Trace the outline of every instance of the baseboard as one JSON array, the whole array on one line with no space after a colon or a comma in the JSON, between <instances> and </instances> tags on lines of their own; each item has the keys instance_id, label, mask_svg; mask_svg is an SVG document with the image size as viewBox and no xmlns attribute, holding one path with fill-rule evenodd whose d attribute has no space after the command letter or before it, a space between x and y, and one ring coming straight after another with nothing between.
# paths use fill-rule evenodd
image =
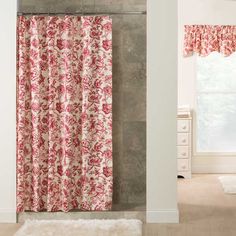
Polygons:
<instances>
[{"instance_id":1,"label":"baseboard","mask_svg":"<svg viewBox=\"0 0 236 236\"><path fill-rule=\"evenodd\" d=\"M161 209L163 210L151 211L147 211L146 214L146 222L149 223L179 223L179 213L178 209Z\"/></svg>"},{"instance_id":2,"label":"baseboard","mask_svg":"<svg viewBox=\"0 0 236 236\"><path fill-rule=\"evenodd\" d=\"M192 160L192 173L226 173L236 173L236 157L218 156L214 157L194 157Z\"/></svg>"},{"instance_id":3,"label":"baseboard","mask_svg":"<svg viewBox=\"0 0 236 236\"><path fill-rule=\"evenodd\" d=\"M17 221L17 215L15 209L0 209L0 223L16 223Z\"/></svg>"},{"instance_id":4,"label":"baseboard","mask_svg":"<svg viewBox=\"0 0 236 236\"><path fill-rule=\"evenodd\" d=\"M236 173L236 166L228 165L219 165L215 164L217 165L196 165L192 167L192 173L201 174L232 174Z\"/></svg>"}]
</instances>

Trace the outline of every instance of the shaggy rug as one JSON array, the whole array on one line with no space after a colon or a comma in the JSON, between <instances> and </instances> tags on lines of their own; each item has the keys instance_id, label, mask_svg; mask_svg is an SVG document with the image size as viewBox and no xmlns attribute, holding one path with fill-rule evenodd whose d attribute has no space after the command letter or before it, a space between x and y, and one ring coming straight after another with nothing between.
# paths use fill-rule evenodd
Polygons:
<instances>
[{"instance_id":1,"label":"shaggy rug","mask_svg":"<svg viewBox=\"0 0 236 236\"><path fill-rule=\"evenodd\" d=\"M115 220L84 220L30 220L26 221L22 227L16 232L15 236L142 236L142 222L138 220L121 219Z\"/></svg>"},{"instance_id":2,"label":"shaggy rug","mask_svg":"<svg viewBox=\"0 0 236 236\"><path fill-rule=\"evenodd\" d=\"M222 185L223 189L225 193L234 194L236 194L236 176L222 176L218 177L218 178Z\"/></svg>"}]
</instances>

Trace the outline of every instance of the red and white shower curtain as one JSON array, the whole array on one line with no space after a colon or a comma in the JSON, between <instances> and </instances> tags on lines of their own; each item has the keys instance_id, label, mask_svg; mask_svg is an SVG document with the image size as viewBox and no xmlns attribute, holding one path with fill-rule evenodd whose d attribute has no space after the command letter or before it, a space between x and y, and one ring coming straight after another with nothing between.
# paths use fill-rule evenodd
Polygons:
<instances>
[{"instance_id":1,"label":"red and white shower curtain","mask_svg":"<svg viewBox=\"0 0 236 236\"><path fill-rule=\"evenodd\" d=\"M27 210L34 211L68 211L72 209L89 210L110 210L112 200L112 40L112 26L111 19L107 16L67 16L61 17L53 16L21 16L18 20L18 66L17 89L17 213Z\"/></svg>"}]
</instances>

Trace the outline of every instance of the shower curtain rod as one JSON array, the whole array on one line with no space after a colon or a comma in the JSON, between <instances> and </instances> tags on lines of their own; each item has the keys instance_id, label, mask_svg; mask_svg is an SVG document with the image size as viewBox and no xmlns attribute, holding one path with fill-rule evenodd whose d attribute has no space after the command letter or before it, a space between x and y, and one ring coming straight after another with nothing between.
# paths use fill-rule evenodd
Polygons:
<instances>
[{"instance_id":1,"label":"shower curtain rod","mask_svg":"<svg viewBox=\"0 0 236 236\"><path fill-rule=\"evenodd\" d=\"M80 16L87 15L146 15L146 11L126 11L124 12L31 12L33 13L25 12L17 12L18 17L19 16L26 15L79 15L77 16L82 15Z\"/></svg>"}]
</instances>

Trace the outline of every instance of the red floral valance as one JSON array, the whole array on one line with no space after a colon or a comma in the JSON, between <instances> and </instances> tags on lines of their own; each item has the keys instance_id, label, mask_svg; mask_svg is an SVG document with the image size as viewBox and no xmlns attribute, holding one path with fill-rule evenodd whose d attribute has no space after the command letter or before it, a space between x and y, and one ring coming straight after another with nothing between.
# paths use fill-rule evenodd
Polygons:
<instances>
[{"instance_id":1,"label":"red floral valance","mask_svg":"<svg viewBox=\"0 0 236 236\"><path fill-rule=\"evenodd\" d=\"M226 56L230 55L236 51L236 26L222 25L185 25L184 28L185 32L184 37L184 56L189 56L196 53L201 56L207 56L212 52L216 51Z\"/></svg>"}]
</instances>

